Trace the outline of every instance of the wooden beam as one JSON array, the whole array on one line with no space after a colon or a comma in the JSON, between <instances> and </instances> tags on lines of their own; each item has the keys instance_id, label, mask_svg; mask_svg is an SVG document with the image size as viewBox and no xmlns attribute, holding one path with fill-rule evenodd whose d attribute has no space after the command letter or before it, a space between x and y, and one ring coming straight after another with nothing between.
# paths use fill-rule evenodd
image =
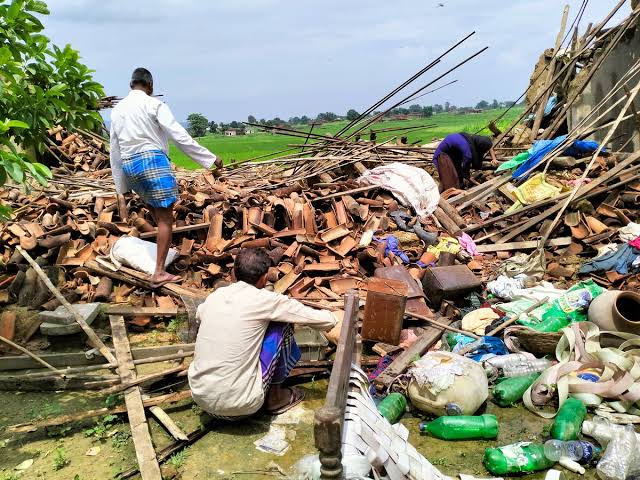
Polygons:
<instances>
[{"instance_id":1,"label":"wooden beam","mask_svg":"<svg viewBox=\"0 0 640 480\"><path fill-rule=\"evenodd\" d=\"M482 253L486 253L502 251L521 250L534 249L538 247L540 243L537 239L531 241L527 241L481 245L477 245L478 252ZM572 237L563 237L559 238L553 239L546 244L552 247L562 247L570 245L572 242Z\"/></svg>"},{"instance_id":2,"label":"wooden beam","mask_svg":"<svg viewBox=\"0 0 640 480\"><path fill-rule=\"evenodd\" d=\"M69 353L41 354L39 357L55 367L71 367L89 365L99 365L104 363L104 359L98 355L88 359L85 352ZM185 353L193 352L195 347L195 343L189 343L185 344L180 344L161 346L132 348L133 357L136 361L160 356L178 354L181 350ZM27 356L4 356L0 358L0 371L20 370L37 368L41 368L39 363Z\"/></svg>"},{"instance_id":3,"label":"wooden beam","mask_svg":"<svg viewBox=\"0 0 640 480\"><path fill-rule=\"evenodd\" d=\"M396 358L374 381L377 388L387 388L397 377L406 371L406 370L416 357L420 357L434 344L439 340L443 333L441 329L433 327L429 327L425 331L413 344ZM445 320L446 317L441 319Z\"/></svg>"},{"instance_id":4,"label":"wooden beam","mask_svg":"<svg viewBox=\"0 0 640 480\"><path fill-rule=\"evenodd\" d=\"M56 426L104 415L126 413L127 410L125 405L113 407L106 407L82 412L75 414L66 415L49 418L42 420L18 424L7 427L7 431L14 433L33 432L40 428ZM143 406L150 407L166 403L174 403L191 398L191 394L190 390L172 393L150 398L143 400Z\"/></svg>"},{"instance_id":5,"label":"wooden beam","mask_svg":"<svg viewBox=\"0 0 640 480\"><path fill-rule=\"evenodd\" d=\"M136 307L128 305L107 305L103 312L108 315L120 315L126 317L131 317L140 315L157 316L175 316L180 313L186 313L185 309L176 307L172 308L154 307Z\"/></svg>"},{"instance_id":6,"label":"wooden beam","mask_svg":"<svg viewBox=\"0 0 640 480\"><path fill-rule=\"evenodd\" d=\"M163 480L151 438L143 404L140 387L134 386L127 389L124 394L126 408L141 476L143 480ZM136 380L136 373L123 316L109 316L110 320L116 357L119 364L118 372L123 383L127 383Z\"/></svg>"}]
</instances>

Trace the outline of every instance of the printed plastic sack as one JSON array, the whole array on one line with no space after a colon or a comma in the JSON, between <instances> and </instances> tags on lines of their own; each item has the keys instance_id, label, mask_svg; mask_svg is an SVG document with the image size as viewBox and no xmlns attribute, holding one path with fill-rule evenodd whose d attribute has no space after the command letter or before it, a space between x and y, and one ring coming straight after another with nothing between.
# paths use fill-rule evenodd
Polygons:
<instances>
[{"instance_id":1,"label":"printed plastic sack","mask_svg":"<svg viewBox=\"0 0 640 480\"><path fill-rule=\"evenodd\" d=\"M606 290L596 284L591 280L579 283L573 286L562 295L551 302L548 309L542 315L541 321L536 321L524 320L517 322L541 332L555 332L559 331L572 323L586 321L589 306L596 297Z\"/></svg>"},{"instance_id":2,"label":"printed plastic sack","mask_svg":"<svg viewBox=\"0 0 640 480\"><path fill-rule=\"evenodd\" d=\"M117 268L125 265L142 272L152 275L155 271L157 247L155 243L149 242L136 237L124 236L118 239L111 249L110 258ZM178 256L178 251L172 248L170 248L166 258L165 267L171 264Z\"/></svg>"},{"instance_id":3,"label":"printed plastic sack","mask_svg":"<svg viewBox=\"0 0 640 480\"><path fill-rule=\"evenodd\" d=\"M439 416L450 414L465 415L473 415L488 397L488 381L485 373L480 363L450 352L437 351L428 353L415 363L409 372L411 378L409 382L407 393L413 405L420 410Z\"/></svg>"}]
</instances>

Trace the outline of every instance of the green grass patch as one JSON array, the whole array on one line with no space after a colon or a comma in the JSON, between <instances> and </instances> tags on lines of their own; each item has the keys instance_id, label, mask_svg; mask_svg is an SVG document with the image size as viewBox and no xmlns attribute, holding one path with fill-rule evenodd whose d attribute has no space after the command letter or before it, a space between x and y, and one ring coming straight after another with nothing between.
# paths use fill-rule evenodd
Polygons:
<instances>
[{"instance_id":1,"label":"green grass patch","mask_svg":"<svg viewBox=\"0 0 640 480\"><path fill-rule=\"evenodd\" d=\"M404 120L388 120L374 124L371 128L375 130L391 128L420 126L430 124L435 124L436 128L413 130L406 133L409 143L417 142L427 143L436 138L442 138L450 133L461 132L475 133L482 129L491 121L503 113L504 109L482 111L482 113L460 115L452 113L444 113L435 115L429 118ZM199 143L223 159L225 163L249 159L268 154L276 155L276 152L288 149L291 144L302 145L305 139L259 132L243 136L229 137L218 134L212 134L196 139ZM172 144L169 153L172 160L176 165L191 169L199 167ZM314 133L326 135L332 135L348 124L345 120L325 124L314 128ZM516 107L509 111L505 117L498 122L498 127L503 129L509 126L522 112L522 107ZM376 135L379 142L406 134L402 132L383 132ZM298 130L308 131L310 126L304 125L294 127ZM363 131L363 138L367 138L369 128ZM479 133L490 134L486 129Z\"/></svg>"}]
</instances>

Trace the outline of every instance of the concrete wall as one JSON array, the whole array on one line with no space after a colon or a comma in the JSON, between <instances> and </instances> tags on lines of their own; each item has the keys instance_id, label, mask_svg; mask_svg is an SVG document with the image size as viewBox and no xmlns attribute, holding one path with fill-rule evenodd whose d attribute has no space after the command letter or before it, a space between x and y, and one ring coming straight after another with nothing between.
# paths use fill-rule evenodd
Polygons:
<instances>
[{"instance_id":1,"label":"concrete wall","mask_svg":"<svg viewBox=\"0 0 640 480\"><path fill-rule=\"evenodd\" d=\"M640 57L640 27L627 31L621 41L605 60L577 100L574 106L569 113L569 131L573 128L576 124L592 111L594 106L606 96L620 79ZM634 137L633 141L623 149L628 152L640 150L640 135L638 131L639 127L633 118L621 123L614 135L612 142L607 147L613 150L620 150L630 137ZM592 138L602 142L607 132L606 128L594 134ZM607 115L607 119L615 119L619 113L620 109L624 102ZM636 84L640 79L640 75L636 75L627 85L629 90L633 89ZM604 110L622 96L626 97L626 93L622 92L613 98L603 109ZM634 102L636 110L640 111L640 94Z\"/></svg>"}]
</instances>

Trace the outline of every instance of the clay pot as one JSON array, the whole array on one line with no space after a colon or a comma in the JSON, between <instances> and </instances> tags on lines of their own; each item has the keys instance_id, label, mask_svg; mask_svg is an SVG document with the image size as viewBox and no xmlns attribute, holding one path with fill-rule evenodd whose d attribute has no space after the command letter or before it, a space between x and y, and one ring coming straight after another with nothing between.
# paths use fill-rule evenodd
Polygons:
<instances>
[{"instance_id":1,"label":"clay pot","mask_svg":"<svg viewBox=\"0 0 640 480\"><path fill-rule=\"evenodd\" d=\"M626 291L619 294L613 306L613 314L614 322L618 330L621 331L640 335L640 294L634 292Z\"/></svg>"},{"instance_id":2,"label":"clay pot","mask_svg":"<svg viewBox=\"0 0 640 480\"><path fill-rule=\"evenodd\" d=\"M602 331L615 331L616 329L613 319L613 312L612 307L618 296L623 292L619 290L608 290L595 298L590 304L588 312L588 320L598 326Z\"/></svg>"},{"instance_id":3,"label":"clay pot","mask_svg":"<svg viewBox=\"0 0 640 480\"><path fill-rule=\"evenodd\" d=\"M625 332L629 333L640 334L640 294L627 291L611 290L605 292L594 299L589 307L588 316L589 320L597 325L601 330Z\"/></svg>"}]
</instances>

